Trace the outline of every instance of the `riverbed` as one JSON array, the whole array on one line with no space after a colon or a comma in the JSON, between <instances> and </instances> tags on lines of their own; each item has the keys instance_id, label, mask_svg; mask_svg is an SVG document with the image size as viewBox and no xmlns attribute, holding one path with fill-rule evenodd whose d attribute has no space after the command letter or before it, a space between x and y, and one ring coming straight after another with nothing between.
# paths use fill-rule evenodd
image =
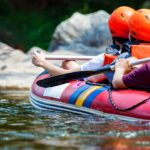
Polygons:
<instances>
[{"instance_id":1,"label":"riverbed","mask_svg":"<svg viewBox=\"0 0 150 150\"><path fill-rule=\"evenodd\" d=\"M42 149L50 150L48 149L57 150L98 150L102 149L107 150L142 150L146 150L150 149L150 122L146 121L125 121L108 116L109 117L97 116L87 116L68 113L51 110L49 111L43 111L33 108L29 101L28 96L28 91L21 92L19 91L6 91L0 93L0 149L5 150L11 150L18 149L27 150Z\"/></svg>"}]
</instances>

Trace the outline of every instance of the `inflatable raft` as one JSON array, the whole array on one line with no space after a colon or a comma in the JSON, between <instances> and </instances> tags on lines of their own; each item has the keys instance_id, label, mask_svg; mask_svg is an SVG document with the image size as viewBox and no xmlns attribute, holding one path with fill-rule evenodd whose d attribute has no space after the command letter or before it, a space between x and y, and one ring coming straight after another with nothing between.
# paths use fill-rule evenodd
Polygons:
<instances>
[{"instance_id":1,"label":"inflatable raft","mask_svg":"<svg viewBox=\"0 0 150 150\"><path fill-rule=\"evenodd\" d=\"M41 87L37 85L37 81L49 77L49 76L45 70L44 72L39 75L33 82L30 94L30 98L31 104L35 107L39 109L48 110L58 110L71 112L79 114L84 114L107 115L111 115L126 119L139 119L150 120L150 93L145 91L131 90L112 90L110 86L108 85L95 85L87 83L86 82L77 80L57 86L45 88Z\"/></svg>"}]
</instances>

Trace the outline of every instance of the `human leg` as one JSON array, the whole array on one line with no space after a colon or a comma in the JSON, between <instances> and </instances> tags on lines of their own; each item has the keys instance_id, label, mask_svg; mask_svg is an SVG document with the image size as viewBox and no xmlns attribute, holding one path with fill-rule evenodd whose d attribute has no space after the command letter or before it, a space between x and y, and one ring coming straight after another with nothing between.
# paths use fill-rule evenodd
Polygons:
<instances>
[{"instance_id":1,"label":"human leg","mask_svg":"<svg viewBox=\"0 0 150 150\"><path fill-rule=\"evenodd\" d=\"M76 68L80 68L80 66L76 61L66 60L64 61L63 61L61 66L63 69L67 69L68 70Z\"/></svg>"}]
</instances>

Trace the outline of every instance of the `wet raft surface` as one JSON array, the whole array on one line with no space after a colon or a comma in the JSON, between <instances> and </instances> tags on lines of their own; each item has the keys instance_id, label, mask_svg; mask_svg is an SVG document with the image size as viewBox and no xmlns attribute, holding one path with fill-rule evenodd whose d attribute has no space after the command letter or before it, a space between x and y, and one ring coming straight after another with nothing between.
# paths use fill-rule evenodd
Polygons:
<instances>
[{"instance_id":1,"label":"wet raft surface","mask_svg":"<svg viewBox=\"0 0 150 150\"><path fill-rule=\"evenodd\" d=\"M16 100L18 97L12 100L8 98L1 97L0 102L0 145L1 149L50 149L50 148L58 150L71 150L86 149L95 150L103 148L108 149L116 149L120 150L122 149L126 150L131 149L150 149L150 138L149 140L150 132L150 122L134 122L122 121L115 118L110 117L84 116L67 113L55 111L44 111L38 110L32 107L28 100L24 96L21 100Z\"/></svg>"}]
</instances>

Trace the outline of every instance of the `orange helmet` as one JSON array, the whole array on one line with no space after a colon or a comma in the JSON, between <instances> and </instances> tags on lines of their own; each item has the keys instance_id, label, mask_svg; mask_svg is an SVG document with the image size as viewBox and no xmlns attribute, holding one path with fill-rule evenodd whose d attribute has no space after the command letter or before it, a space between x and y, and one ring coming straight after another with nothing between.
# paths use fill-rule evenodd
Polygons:
<instances>
[{"instance_id":1,"label":"orange helmet","mask_svg":"<svg viewBox=\"0 0 150 150\"><path fill-rule=\"evenodd\" d=\"M127 38L128 38L129 32L128 23L129 17L133 14L135 10L129 7L125 6L120 6L122 7L119 7L113 11L113 12L110 16L108 23L110 31L112 35L112 37Z\"/></svg>"},{"instance_id":2,"label":"orange helmet","mask_svg":"<svg viewBox=\"0 0 150 150\"><path fill-rule=\"evenodd\" d=\"M129 19L129 28L131 36L136 39L139 40L147 42L150 42L150 9L141 9L136 11L135 11L131 17Z\"/></svg>"}]
</instances>

